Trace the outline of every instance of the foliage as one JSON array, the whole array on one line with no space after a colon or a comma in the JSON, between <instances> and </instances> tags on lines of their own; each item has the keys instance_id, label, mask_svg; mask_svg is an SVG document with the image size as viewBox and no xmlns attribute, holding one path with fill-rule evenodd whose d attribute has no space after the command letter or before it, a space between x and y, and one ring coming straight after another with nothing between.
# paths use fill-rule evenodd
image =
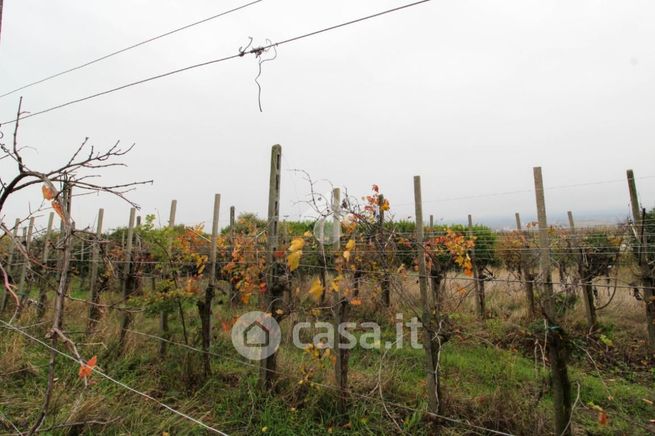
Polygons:
<instances>
[{"instance_id":1,"label":"foliage","mask_svg":"<svg viewBox=\"0 0 655 436\"><path fill-rule=\"evenodd\" d=\"M606 232L593 231L583 235L579 240L581 260L582 264L581 266L582 280L589 281L596 277L609 275L611 269L616 265L622 241L620 237L615 236Z\"/></svg>"},{"instance_id":2,"label":"foliage","mask_svg":"<svg viewBox=\"0 0 655 436\"><path fill-rule=\"evenodd\" d=\"M442 274L451 269L457 267L462 269L467 276L472 276L473 266L469 252L475 247L475 239L469 238L462 233L456 231L451 228L445 228L445 231L439 235L429 239L425 243L426 253L428 257L428 269L434 273Z\"/></svg>"}]
</instances>

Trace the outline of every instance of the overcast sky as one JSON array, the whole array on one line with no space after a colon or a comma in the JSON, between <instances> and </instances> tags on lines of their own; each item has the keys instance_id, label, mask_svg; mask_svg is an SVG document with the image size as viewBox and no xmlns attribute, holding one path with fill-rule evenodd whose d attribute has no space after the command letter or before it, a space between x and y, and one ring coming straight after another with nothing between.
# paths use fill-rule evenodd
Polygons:
<instances>
[{"instance_id":1,"label":"overcast sky","mask_svg":"<svg viewBox=\"0 0 655 436\"><path fill-rule=\"evenodd\" d=\"M137 146L124 160L128 167L103 172L106 184L154 178L154 185L140 187L129 196L142 206L142 214L159 213L164 224L171 199L178 199L178 221L191 225L211 219L213 193L222 193L221 223L228 222L228 206L265 215L270 149L276 142L283 146L281 215L296 219L307 212L308 185L294 169L303 169L316 179L326 179L358 196L368 194L371 184L379 183L397 217L413 216L412 175L422 175L425 214L447 221L464 221L470 212L479 223L520 212L526 217L534 215L532 166L542 165L547 188L609 181L605 183L547 190L548 213L555 217L570 208L581 219L605 212L626 216L629 209L624 170L634 168L643 205L655 207L655 4L651 1L490 1L435 1L279 47L277 60L264 64L261 80L263 113L259 113L256 84L257 60L250 56L182 73L25 120L19 137L29 167L44 171L67 159L86 135L96 147L108 147L117 140ZM152 36L247 2L228 1L116 0L5 0L0 48L0 93ZM182 66L234 54L252 35L256 45L287 38L403 4L384 0L266 0L256 5L155 42L0 100L0 121L14 118L19 95L23 95L25 110L34 111ZM105 207L108 227L126 224L130 207L114 198L89 196L77 198L73 210L78 227L93 224L98 207ZM41 202L38 189L13 197L3 212L8 222ZM2 160L0 171L5 180L15 169ZM14 126L6 125L1 128L7 142ZM328 182L316 189L329 192Z\"/></svg>"}]
</instances>

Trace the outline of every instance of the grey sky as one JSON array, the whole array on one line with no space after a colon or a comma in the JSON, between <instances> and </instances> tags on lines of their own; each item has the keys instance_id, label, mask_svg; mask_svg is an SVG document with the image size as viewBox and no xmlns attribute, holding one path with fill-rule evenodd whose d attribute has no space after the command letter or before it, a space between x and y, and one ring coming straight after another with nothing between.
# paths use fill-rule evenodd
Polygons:
<instances>
[{"instance_id":1,"label":"grey sky","mask_svg":"<svg viewBox=\"0 0 655 436\"><path fill-rule=\"evenodd\" d=\"M257 109L256 59L246 57L169 77L23 121L20 133L21 144L35 148L24 152L33 169L45 169L68 157L86 135L96 147L107 147L119 139L126 145L136 141L136 148L125 160L129 167L106 172L108 183L154 178L155 183L130 194L147 214L159 211L164 222L171 198L178 198L178 221L191 224L210 220L214 192L222 193L222 224L228 219L228 207L265 214L270 146L279 142L283 148L283 167L304 169L316 179L326 179L358 196L368 194L372 183L380 184L397 217L413 216L412 175L422 174L426 216L432 212L440 219L464 221L469 212L479 221L513 213L534 214L534 201L531 193L440 201L446 199L532 189L532 166L542 165L547 187L613 180L618 182L547 191L548 212L554 215L570 209L582 218L604 210L628 214L625 170L632 167L638 177L655 176L655 128L655 4L648 1L436 1L280 47L277 60L265 64L261 80L263 113ZM0 55L0 93L162 32L246 2L231 1L87 1L5 0ZM256 44L283 39L402 4L397 1L364 1L266 0L259 4L24 91L24 109L34 111L181 66L235 53L252 35ZM114 199L88 197L78 198L73 212L79 227L92 223L98 207L105 207L108 226L125 224L129 206ZM295 219L308 208L293 203L304 200L309 187L297 173L283 172L281 213ZM4 212L9 221L41 201L37 189L15 197ZM643 205L655 206L655 177L637 180ZM0 99L0 121L14 118L18 94ZM3 177L13 170L0 162ZM13 126L2 127L6 139Z\"/></svg>"}]
</instances>

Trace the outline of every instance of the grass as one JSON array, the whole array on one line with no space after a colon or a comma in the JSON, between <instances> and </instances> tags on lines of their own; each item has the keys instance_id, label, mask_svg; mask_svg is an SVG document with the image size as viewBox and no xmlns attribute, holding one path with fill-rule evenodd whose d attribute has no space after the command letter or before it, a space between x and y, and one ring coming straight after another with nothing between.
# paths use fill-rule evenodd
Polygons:
<instances>
[{"instance_id":1,"label":"grass","mask_svg":"<svg viewBox=\"0 0 655 436\"><path fill-rule=\"evenodd\" d=\"M481 322L476 320L467 304L451 312L455 333L442 350L443 414L460 422L443 421L436 423L425 414L424 352L407 347L399 349L352 350L349 378L352 394L347 413L337 411L332 378L333 366L328 356L318 359L290 345L284 345L279 353L278 370L282 373L274 393L265 393L258 387L257 366L244 362L232 347L228 333L219 330L220 320L230 319L234 313L223 306L214 306L216 324L212 362L213 376L203 381L200 354L170 344L166 358L159 358L158 341L130 333L124 356L115 353L120 313L107 313L94 335L84 335L86 307L80 302L66 301L66 328L84 356L98 355L98 366L112 377L218 429L236 435L267 434L275 435L320 434L368 435L408 433L428 436L438 430L445 435L481 433L474 426L518 434L552 434L552 404L548 384L548 372L537 341L542 337L539 323L530 324L513 315L505 319L499 308L497 317ZM578 308L567 315L573 342L590 354L572 348L570 372L574 396L580 393L574 409L573 428L576 434L650 434L655 428L648 421L654 418L655 389L648 359L633 346L644 338L632 309L627 303L621 309L630 313L602 313L603 332L613 345L586 342L584 335L577 335ZM58 378L45 427L49 434L152 434L205 435L204 429L94 374L92 385L86 388L77 375L78 365L58 358L56 372ZM0 329L0 434L13 432L10 422L22 430L29 428L38 414L46 385L48 350L16 333ZM158 334L158 320L138 314L133 324L136 330ZM191 345L198 346L198 322L193 305L186 308ZM385 319L378 309L362 306L352 313L359 319ZM490 290L492 308L508 307L501 298L511 298ZM19 324L28 327L36 322L33 309L28 309ZM173 341L182 341L180 325L172 315ZM598 407L610 416L607 425L599 424ZM40 338L45 332L43 325L27 329ZM383 329L384 340L394 338L391 324ZM95 423L61 427L57 425L91 421ZM76 289L72 296L85 299L85 293Z\"/></svg>"}]
</instances>

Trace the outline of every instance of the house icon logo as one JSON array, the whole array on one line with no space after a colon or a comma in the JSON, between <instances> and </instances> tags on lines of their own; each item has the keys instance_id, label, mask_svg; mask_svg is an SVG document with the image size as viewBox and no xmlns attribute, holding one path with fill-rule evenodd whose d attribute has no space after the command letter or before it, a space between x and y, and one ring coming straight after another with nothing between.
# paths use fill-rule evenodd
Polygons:
<instances>
[{"instance_id":1,"label":"house icon logo","mask_svg":"<svg viewBox=\"0 0 655 436\"><path fill-rule=\"evenodd\" d=\"M244 344L250 347L267 347L270 343L270 331L267 326L258 320L249 325L243 332L244 337L243 340Z\"/></svg>"},{"instance_id":2,"label":"house icon logo","mask_svg":"<svg viewBox=\"0 0 655 436\"><path fill-rule=\"evenodd\" d=\"M279 325L271 315L260 311L253 311L245 314L238 318L233 327L231 333L231 339L236 350L245 357L251 360L261 360L266 358L273 354L279 346L281 339L281 333Z\"/></svg>"}]
</instances>

